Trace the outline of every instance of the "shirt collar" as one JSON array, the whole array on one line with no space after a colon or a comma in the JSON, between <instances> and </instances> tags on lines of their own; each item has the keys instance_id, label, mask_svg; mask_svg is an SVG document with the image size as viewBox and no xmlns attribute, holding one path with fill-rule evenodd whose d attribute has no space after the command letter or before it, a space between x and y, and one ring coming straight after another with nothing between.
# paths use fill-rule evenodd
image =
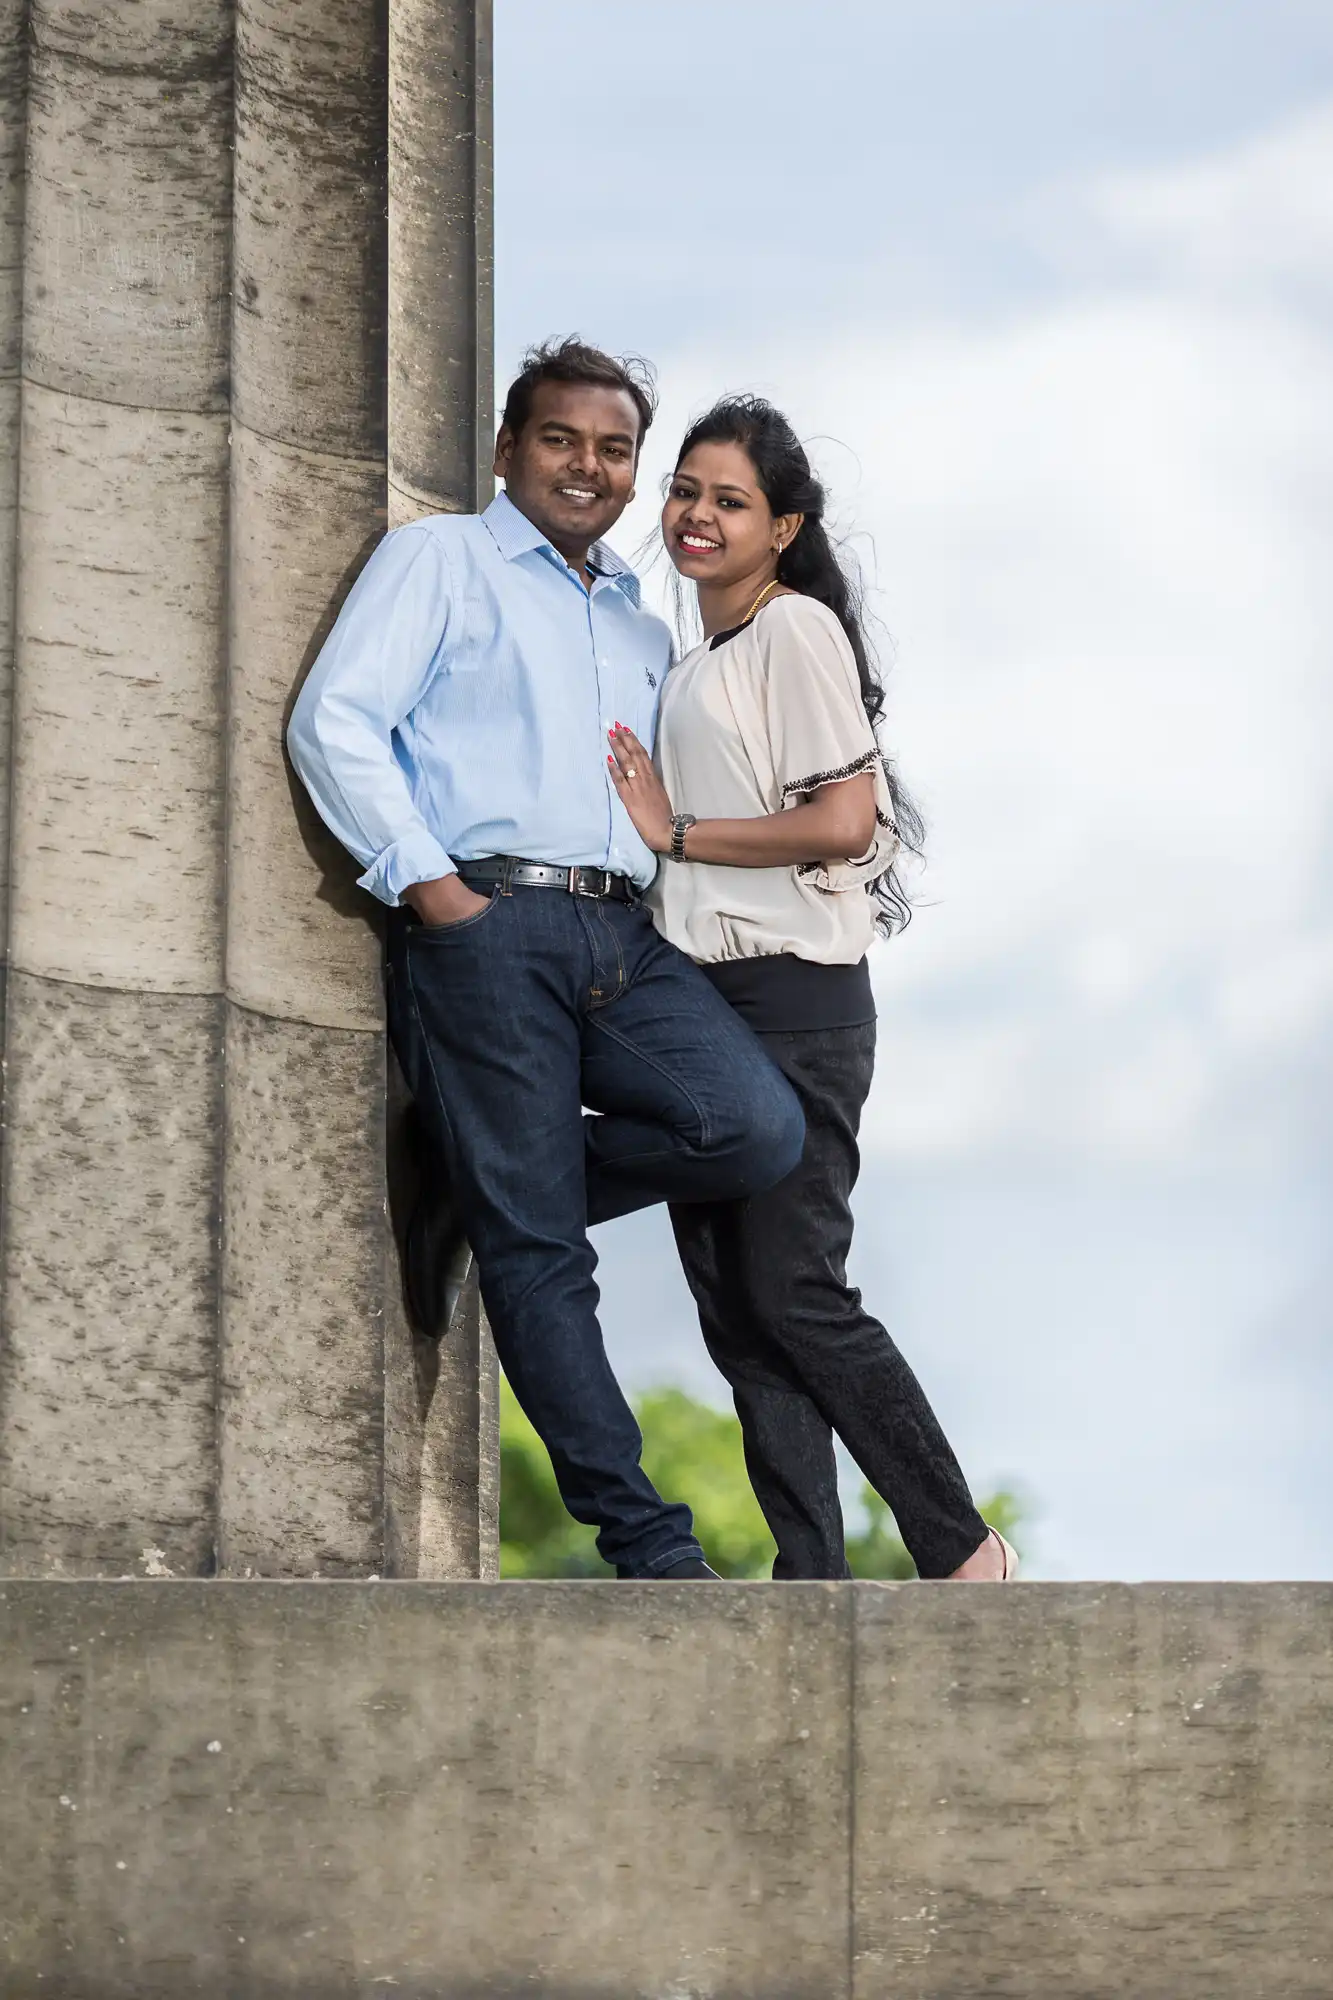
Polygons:
<instances>
[{"instance_id":1,"label":"shirt collar","mask_svg":"<svg viewBox=\"0 0 1333 2000\"><path fill-rule=\"evenodd\" d=\"M547 551L558 558L558 552L541 532L509 499L502 490L484 511L481 517L504 560L509 561L532 551ZM591 575L612 580L636 609L640 604L640 582L630 567L604 542L598 541L589 550L588 567Z\"/></svg>"}]
</instances>

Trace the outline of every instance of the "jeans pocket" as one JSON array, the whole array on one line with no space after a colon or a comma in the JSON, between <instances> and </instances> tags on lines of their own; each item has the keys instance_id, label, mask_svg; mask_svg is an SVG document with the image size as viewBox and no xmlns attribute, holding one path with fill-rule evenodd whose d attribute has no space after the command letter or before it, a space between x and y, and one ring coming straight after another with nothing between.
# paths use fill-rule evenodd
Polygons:
<instances>
[{"instance_id":1,"label":"jeans pocket","mask_svg":"<svg viewBox=\"0 0 1333 2000\"><path fill-rule=\"evenodd\" d=\"M440 940L471 931L483 924L492 913L501 899L501 890L497 887L492 890L485 908L467 917L446 924L436 925L417 924L410 927L407 934L409 941Z\"/></svg>"}]
</instances>

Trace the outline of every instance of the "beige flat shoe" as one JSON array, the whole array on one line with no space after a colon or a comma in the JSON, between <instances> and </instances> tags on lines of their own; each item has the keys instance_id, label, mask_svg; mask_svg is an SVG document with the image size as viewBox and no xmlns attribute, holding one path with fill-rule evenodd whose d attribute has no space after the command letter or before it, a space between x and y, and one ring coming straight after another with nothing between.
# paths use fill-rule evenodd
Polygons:
<instances>
[{"instance_id":1,"label":"beige flat shoe","mask_svg":"<svg viewBox=\"0 0 1333 2000\"><path fill-rule=\"evenodd\" d=\"M1014 1581L1019 1574L1020 1564L1017 1553L1002 1534L992 1528L990 1532L1000 1547L1004 1560L1004 1569L1000 1581Z\"/></svg>"}]
</instances>

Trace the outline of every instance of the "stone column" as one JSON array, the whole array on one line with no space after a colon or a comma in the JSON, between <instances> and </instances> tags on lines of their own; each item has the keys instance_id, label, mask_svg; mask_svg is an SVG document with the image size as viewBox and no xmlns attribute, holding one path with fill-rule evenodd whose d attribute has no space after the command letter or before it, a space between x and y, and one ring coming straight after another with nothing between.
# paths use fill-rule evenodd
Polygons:
<instances>
[{"instance_id":1,"label":"stone column","mask_svg":"<svg viewBox=\"0 0 1333 2000\"><path fill-rule=\"evenodd\" d=\"M27 0L0 0L0 1025L4 1017L4 980L7 958L10 722L12 694L22 312L22 276L27 60Z\"/></svg>"},{"instance_id":2,"label":"stone column","mask_svg":"<svg viewBox=\"0 0 1333 2000\"><path fill-rule=\"evenodd\" d=\"M492 299L492 0L391 0L389 127L389 508L393 523L424 513L477 511L491 496L493 376Z\"/></svg>"},{"instance_id":3,"label":"stone column","mask_svg":"<svg viewBox=\"0 0 1333 2000\"><path fill-rule=\"evenodd\" d=\"M493 320L492 0L389 0L388 512L391 526L436 512L471 512L487 504L492 493ZM445 1332L437 1347L416 1350L422 1426L418 1445L401 1406L398 1439L412 1444L413 1471L404 1485L410 1514L420 1493L417 1567L430 1576L494 1575L498 1549L498 1369L475 1282L466 1262L451 1274L437 1268L434 1287ZM392 1076L391 1105L401 1100L401 1084ZM404 1130L399 1152L411 1150Z\"/></svg>"},{"instance_id":4,"label":"stone column","mask_svg":"<svg viewBox=\"0 0 1333 2000\"><path fill-rule=\"evenodd\" d=\"M386 525L386 187L387 27L378 0L241 0L238 15L227 987L227 1116L224 1177L221 1540L223 1570L235 1575L479 1574L488 1534L477 1500L482 1464L476 1301L465 1299L445 1349L411 1338L402 1310L398 1255L386 1222L386 1061L376 906L353 885L357 869L323 829L283 760L282 733L292 701L348 587ZM443 236L471 268L473 191L445 173L452 218ZM458 6L431 8L430 46L448 48ZM471 121L471 72L454 118ZM470 467L475 447L470 424L460 447Z\"/></svg>"},{"instance_id":5,"label":"stone column","mask_svg":"<svg viewBox=\"0 0 1333 2000\"><path fill-rule=\"evenodd\" d=\"M218 1137L221 1110L222 662L227 473L226 309L231 167L231 10L226 0L141 0L134 7L33 0L29 111L12 852L7 1198L3 1232L5 1336L0 1359L0 1568L33 1574L208 1572L214 1560Z\"/></svg>"},{"instance_id":6,"label":"stone column","mask_svg":"<svg viewBox=\"0 0 1333 2000\"><path fill-rule=\"evenodd\" d=\"M238 6L227 963L227 1115L224 1176L220 1546L226 1574L351 1576L383 1572L383 1034L379 940L350 860L325 832L285 762L282 737L292 700L352 579L384 528L385 153L386 29L377 0L242 0Z\"/></svg>"},{"instance_id":7,"label":"stone column","mask_svg":"<svg viewBox=\"0 0 1333 2000\"><path fill-rule=\"evenodd\" d=\"M20 315L4 280L26 228L21 424L9 1083L0 1388L0 1574L478 1575L494 1561L493 1376L474 1286L456 1284L441 1346L408 1329L385 1191L411 1192L410 1117L386 1065L377 913L286 766L281 738L291 700L351 581L386 525L388 22L385 0L166 0L90 9L84 0L34 0L26 225L18 202L21 5L1 0L4 197L0 198L0 425ZM489 292L473 278L490 223L473 96L489 88L489 42L472 8L442 3L421 34L405 101L448 116L447 144L401 209L420 242L419 284L469 285L469 313L451 323L459 348L413 349L419 393L438 367L449 450L417 481L425 505L467 505L489 358ZM5 487L0 473L0 669L7 626ZM436 102L464 27L470 66Z\"/></svg>"}]
</instances>

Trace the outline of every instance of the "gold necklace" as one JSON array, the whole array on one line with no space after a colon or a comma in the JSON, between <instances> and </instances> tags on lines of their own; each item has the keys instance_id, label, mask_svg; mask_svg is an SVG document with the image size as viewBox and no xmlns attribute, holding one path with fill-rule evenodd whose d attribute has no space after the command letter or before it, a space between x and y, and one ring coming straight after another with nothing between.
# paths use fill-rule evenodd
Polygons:
<instances>
[{"instance_id":1,"label":"gold necklace","mask_svg":"<svg viewBox=\"0 0 1333 2000\"><path fill-rule=\"evenodd\" d=\"M755 614L766 596L778 586L779 579L775 576L760 592L741 621L742 626L748 624Z\"/></svg>"}]
</instances>

